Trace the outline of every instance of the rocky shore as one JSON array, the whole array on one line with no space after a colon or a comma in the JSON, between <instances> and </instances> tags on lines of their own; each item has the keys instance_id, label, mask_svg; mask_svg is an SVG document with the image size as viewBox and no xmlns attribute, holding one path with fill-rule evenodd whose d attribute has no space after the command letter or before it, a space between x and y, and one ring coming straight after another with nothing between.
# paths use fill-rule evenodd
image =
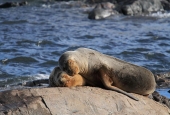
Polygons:
<instances>
[{"instance_id":1,"label":"rocky shore","mask_svg":"<svg viewBox=\"0 0 170 115\"><path fill-rule=\"evenodd\" d=\"M83 114L86 115L90 115L94 114L101 115L111 114L118 115L147 115L145 114L154 115L169 115L170 113L170 109L164 105L161 104L147 97L141 96L142 95L132 94L135 96L140 99L137 101L133 100L126 96L116 92L102 89L101 88L93 87L79 87L69 88L65 87L61 88L62 87L57 87L55 88L29 88L23 89L11 90L0 92L0 114L3 115L12 115L10 114L25 115L68 115L72 114L77 115Z\"/></svg>"},{"instance_id":2,"label":"rocky shore","mask_svg":"<svg viewBox=\"0 0 170 115\"><path fill-rule=\"evenodd\" d=\"M170 72L165 72L167 73L163 73L155 74L155 77L157 85L157 89L159 89L170 88ZM151 95L153 96L153 100L154 100L161 103L166 105L166 106L170 108L170 99L166 97L161 95L156 91ZM170 94L170 89L169 92Z\"/></svg>"},{"instance_id":3,"label":"rocky shore","mask_svg":"<svg viewBox=\"0 0 170 115\"><path fill-rule=\"evenodd\" d=\"M157 83L157 88L170 88L170 72L165 72L167 73L163 73L155 74L155 78Z\"/></svg>"},{"instance_id":4,"label":"rocky shore","mask_svg":"<svg viewBox=\"0 0 170 115\"><path fill-rule=\"evenodd\" d=\"M88 18L91 19L100 19L105 18L112 15L123 14L123 15L140 16L147 15L154 12L165 12L170 10L170 1L168 0L87 0L87 3L91 3L92 4L97 3L97 4L94 8L89 14ZM110 7L111 5L112 3L112 7Z\"/></svg>"},{"instance_id":5,"label":"rocky shore","mask_svg":"<svg viewBox=\"0 0 170 115\"><path fill-rule=\"evenodd\" d=\"M166 12L170 10L170 1L168 0L82 0L78 0L76 4L75 2L76 5L71 4L73 5L71 6L88 7L92 7L92 10L88 11L88 18L91 19L101 19L114 15L124 15L139 16L143 16L156 12ZM2 3L0 4L0 8L8 8L12 7L21 6L29 4L25 1L23 2L8 2ZM54 2L61 1L69 1L67 0L44 0L47 1L42 3L53 4ZM73 1L75 0L72 0Z\"/></svg>"},{"instance_id":6,"label":"rocky shore","mask_svg":"<svg viewBox=\"0 0 170 115\"><path fill-rule=\"evenodd\" d=\"M89 115L93 114L104 115L102 114L127 115L136 115L137 112L140 115L144 115L148 114L153 115L170 115L170 99L166 98L166 97L161 95L156 91L149 97L150 98L136 94L132 94L140 100L138 101L133 100L126 96L116 92L95 87L90 87L86 86L80 87L74 87L70 88L64 87L58 87L52 88L48 87L48 79L43 79L41 80L37 80L24 83L13 86L9 89L1 89L0 96L0 114L2 115L19 114L30 115L34 114L39 115L49 115L64 114L62 115L70 114L74 114L76 115L81 114L85 114ZM169 73L162 73L160 74L155 74L157 84L157 88L165 88L169 87Z\"/></svg>"}]
</instances>

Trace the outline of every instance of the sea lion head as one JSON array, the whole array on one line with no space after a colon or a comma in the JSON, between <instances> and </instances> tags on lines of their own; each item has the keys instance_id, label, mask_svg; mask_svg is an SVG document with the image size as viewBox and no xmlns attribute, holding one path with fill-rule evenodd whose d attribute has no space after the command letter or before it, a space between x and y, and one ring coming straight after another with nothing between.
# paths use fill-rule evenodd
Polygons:
<instances>
[{"instance_id":1,"label":"sea lion head","mask_svg":"<svg viewBox=\"0 0 170 115\"><path fill-rule=\"evenodd\" d=\"M69 87L70 85L70 76L65 73L66 72L62 72L60 73L54 78L57 78L53 81L56 81L56 85L59 87Z\"/></svg>"},{"instance_id":2,"label":"sea lion head","mask_svg":"<svg viewBox=\"0 0 170 115\"><path fill-rule=\"evenodd\" d=\"M72 76L79 73L80 71L77 61L77 59L75 58L77 58L74 51L68 51L70 52L65 52L59 59L59 65L61 70L66 72L68 74Z\"/></svg>"},{"instance_id":3,"label":"sea lion head","mask_svg":"<svg viewBox=\"0 0 170 115\"><path fill-rule=\"evenodd\" d=\"M49 86L52 87L68 87L72 84L70 83L71 81L71 76L70 76L65 72L61 71L59 67L58 67L54 68L54 69L49 78Z\"/></svg>"}]
</instances>

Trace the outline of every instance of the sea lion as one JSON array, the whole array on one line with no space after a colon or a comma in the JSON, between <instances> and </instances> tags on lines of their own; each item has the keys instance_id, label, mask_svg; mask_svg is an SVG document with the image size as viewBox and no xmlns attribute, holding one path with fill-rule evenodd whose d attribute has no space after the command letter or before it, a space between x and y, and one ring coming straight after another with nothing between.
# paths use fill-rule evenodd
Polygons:
<instances>
[{"instance_id":1,"label":"sea lion","mask_svg":"<svg viewBox=\"0 0 170 115\"><path fill-rule=\"evenodd\" d=\"M49 86L52 87L68 87L81 86L85 85L85 81L83 77L81 75L77 74L73 76L69 76L66 72L62 71L61 70L59 67L55 67L50 75L49 80Z\"/></svg>"},{"instance_id":2,"label":"sea lion","mask_svg":"<svg viewBox=\"0 0 170 115\"><path fill-rule=\"evenodd\" d=\"M139 100L128 93L134 93L142 95L148 95L154 92L156 85L155 81L154 76L151 71L143 67L138 66L124 61L108 55L106 55L94 50L85 48L78 48L77 50L73 51L68 51L62 54L60 58L59 59L59 65L60 69L68 74L68 75L73 76L79 74L85 79L86 83L87 83L93 86L103 86L107 89L109 89L123 94L126 95L135 100Z\"/></svg>"}]
</instances>

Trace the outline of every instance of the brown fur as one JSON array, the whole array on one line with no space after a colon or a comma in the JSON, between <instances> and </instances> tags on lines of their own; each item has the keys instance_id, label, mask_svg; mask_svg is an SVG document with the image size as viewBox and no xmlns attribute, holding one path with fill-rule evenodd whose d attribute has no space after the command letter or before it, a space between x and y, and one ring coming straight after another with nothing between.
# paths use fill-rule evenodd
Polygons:
<instances>
[{"instance_id":1,"label":"brown fur","mask_svg":"<svg viewBox=\"0 0 170 115\"><path fill-rule=\"evenodd\" d=\"M81 76L82 77L83 77L87 84L89 84L92 86L103 86L107 89L109 89L123 94L135 100L139 100L133 96L128 93L136 93L142 95L147 95L152 93L155 89L156 83L153 75L150 71L145 68L126 62L110 56L101 53L94 50L89 49L85 48L80 48L74 51L69 51L62 54L59 60L59 65L62 71L66 72L68 76L82 75ZM74 81L75 83L75 79L70 81ZM80 76L78 76L75 78L80 77ZM72 84L71 82L70 85Z\"/></svg>"}]
</instances>

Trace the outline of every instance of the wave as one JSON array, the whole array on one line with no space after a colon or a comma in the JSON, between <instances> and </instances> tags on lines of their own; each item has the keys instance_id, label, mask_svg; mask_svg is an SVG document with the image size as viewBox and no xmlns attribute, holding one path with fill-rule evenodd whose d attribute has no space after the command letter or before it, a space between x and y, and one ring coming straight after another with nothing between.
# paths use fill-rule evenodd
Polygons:
<instances>
[{"instance_id":1,"label":"wave","mask_svg":"<svg viewBox=\"0 0 170 115\"><path fill-rule=\"evenodd\" d=\"M0 22L0 24L10 25L15 24L19 24L28 23L28 21L26 20L18 20L14 21L6 21Z\"/></svg>"},{"instance_id":2,"label":"wave","mask_svg":"<svg viewBox=\"0 0 170 115\"><path fill-rule=\"evenodd\" d=\"M33 75L33 76L35 80L42 79L48 79L49 78L49 74L35 74L37 75Z\"/></svg>"},{"instance_id":3,"label":"wave","mask_svg":"<svg viewBox=\"0 0 170 115\"><path fill-rule=\"evenodd\" d=\"M12 76L9 77L9 76L5 78L1 78L0 81L0 87L4 87L17 86L18 84L22 84L26 82L37 80L44 79L49 79L49 74L36 74L34 75L29 75L16 77Z\"/></svg>"},{"instance_id":4,"label":"wave","mask_svg":"<svg viewBox=\"0 0 170 115\"><path fill-rule=\"evenodd\" d=\"M170 12L155 12L157 13L153 13L148 16L161 18L166 18L170 17Z\"/></svg>"}]
</instances>

